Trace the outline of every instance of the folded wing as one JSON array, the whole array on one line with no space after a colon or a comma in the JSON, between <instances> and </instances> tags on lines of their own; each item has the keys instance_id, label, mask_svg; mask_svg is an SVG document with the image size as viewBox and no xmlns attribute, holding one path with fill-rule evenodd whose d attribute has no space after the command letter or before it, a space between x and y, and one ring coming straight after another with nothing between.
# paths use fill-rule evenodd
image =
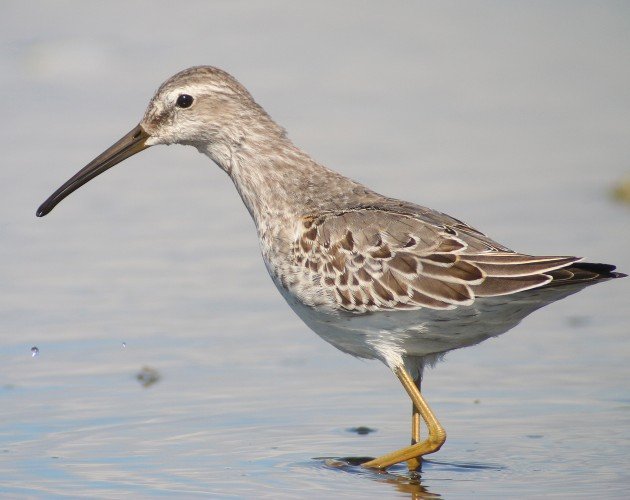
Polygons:
<instances>
[{"instance_id":1,"label":"folded wing","mask_svg":"<svg viewBox=\"0 0 630 500\"><path fill-rule=\"evenodd\" d=\"M436 309L451 309L472 304L477 297L490 297L513 294L538 287L594 280L611 276L611 266L578 263L581 258L569 256L532 256L516 253L490 239L475 229L453 219L434 223L416 215L372 208L354 210L302 218L302 226L292 249L296 264L303 267L311 281L319 282L323 289L334 290L334 300L338 308L346 311L361 312L427 308Z\"/></svg>"}]
</instances>

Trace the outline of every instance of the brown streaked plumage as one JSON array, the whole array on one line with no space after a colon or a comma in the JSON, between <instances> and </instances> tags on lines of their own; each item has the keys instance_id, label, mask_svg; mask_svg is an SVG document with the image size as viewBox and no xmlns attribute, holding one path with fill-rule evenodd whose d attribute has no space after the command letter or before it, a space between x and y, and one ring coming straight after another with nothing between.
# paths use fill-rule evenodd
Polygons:
<instances>
[{"instance_id":1,"label":"brown streaked plumage","mask_svg":"<svg viewBox=\"0 0 630 500\"><path fill-rule=\"evenodd\" d=\"M303 265L312 282L322 289L335 289L333 308L359 313L403 309L452 309L458 306L472 304L476 297L489 297L514 293L550 283L554 278L547 273L579 261L577 257L537 257L517 254L490 240L478 232L461 224L459 231L449 227L450 231L408 214L378 209L374 206L346 212L309 216L303 219L303 231L292 246L295 262Z\"/></svg>"},{"instance_id":2,"label":"brown streaked plumage","mask_svg":"<svg viewBox=\"0 0 630 500\"><path fill-rule=\"evenodd\" d=\"M383 469L405 460L411 470L420 466L422 456L439 450L447 436L420 393L420 382L425 364L434 362L450 350L468 346L508 331L533 311L598 282L623 276L612 265L585 263L573 256L531 256L513 252L462 221L431 209L384 196L315 162L289 140L284 129L276 124L240 83L220 69L205 66L187 69L166 81L156 92L140 124L62 185L38 210L37 215L44 216L75 189L126 158L150 146L175 143L193 146L210 158L230 176L256 225L264 262L276 286L297 314L321 337L343 351L359 357L381 360L393 370L412 400L412 445L365 462L363 466ZM420 440L420 417L429 429L426 439Z\"/></svg>"}]
</instances>

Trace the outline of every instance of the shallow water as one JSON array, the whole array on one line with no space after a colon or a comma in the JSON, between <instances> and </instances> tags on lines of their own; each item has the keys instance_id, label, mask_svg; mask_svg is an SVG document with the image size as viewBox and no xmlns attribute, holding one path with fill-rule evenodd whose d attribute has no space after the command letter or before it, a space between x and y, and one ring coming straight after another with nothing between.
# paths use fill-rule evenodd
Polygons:
<instances>
[{"instance_id":1,"label":"shallow water","mask_svg":"<svg viewBox=\"0 0 630 500\"><path fill-rule=\"evenodd\" d=\"M381 364L359 361L334 350L306 328L281 299L261 264L252 223L226 176L190 148L151 148L76 192L43 220L34 218L35 208L65 179L137 123L153 90L175 71L194 64L215 64L234 73L300 145L321 161L388 194L441 209L477 226L512 248L533 253L582 255L630 270L630 210L608 198L611 185L630 169L629 8L619 3L578 4L426 3L371 6L322 2L305 10L291 3L191 2L177 7L167 2L95 5L6 2L0 22L0 67L5 119L0 123L3 157L0 181L0 490L2 496L79 496L356 497L624 497L630 484L629 280L619 280L590 288L538 312L503 337L447 355L446 362L425 374L424 393L448 432L447 444L412 477L401 467L382 473L331 464L324 458L375 455L408 443L410 404L394 377ZM363 436L350 430L360 425L377 430Z\"/></svg>"}]
</instances>

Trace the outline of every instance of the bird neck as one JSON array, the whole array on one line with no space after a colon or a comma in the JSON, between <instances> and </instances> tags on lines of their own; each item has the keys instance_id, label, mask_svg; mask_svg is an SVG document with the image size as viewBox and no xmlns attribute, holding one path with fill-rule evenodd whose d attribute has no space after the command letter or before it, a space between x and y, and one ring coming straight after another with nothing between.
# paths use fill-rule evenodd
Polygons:
<instances>
[{"instance_id":1,"label":"bird neck","mask_svg":"<svg viewBox=\"0 0 630 500\"><path fill-rule=\"evenodd\" d=\"M297 218L324 210L334 210L336 206L347 201L350 197L371 192L361 185L317 163L308 155L294 145L283 132L270 137L254 137L243 134L235 141L223 141L206 144L205 149L199 148L230 176L260 233L271 224L288 226Z\"/></svg>"}]
</instances>

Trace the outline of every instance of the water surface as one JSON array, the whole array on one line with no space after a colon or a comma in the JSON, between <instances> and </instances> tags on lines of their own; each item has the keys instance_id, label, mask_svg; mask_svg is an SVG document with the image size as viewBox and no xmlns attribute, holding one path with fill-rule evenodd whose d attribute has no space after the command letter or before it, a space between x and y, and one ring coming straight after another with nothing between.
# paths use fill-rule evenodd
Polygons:
<instances>
[{"instance_id":1,"label":"water surface","mask_svg":"<svg viewBox=\"0 0 630 500\"><path fill-rule=\"evenodd\" d=\"M63 181L137 123L155 87L173 72L194 64L215 64L235 73L294 139L318 160L385 193L440 209L475 225L509 246L530 253L582 255L630 270L630 210L608 199L609 187L630 168L629 8L616 2L535 4L473 3L319 3L306 9L290 2L85 3L68 1L57 4L6 2L0 22L0 86L4 100L0 210L0 492L4 496L263 497L429 498L440 497L624 497L630 484L629 279L590 288L534 314L507 335L452 354L425 378L425 394L449 434L445 447L427 461L417 478L400 467L381 473L328 465L322 457L377 455L408 443L410 405L396 379L380 364L358 361L331 348L305 327L282 300L263 269L251 221L227 177L191 148L152 148L79 190L43 219L34 218L35 208ZM377 430L364 436L348 430L360 425Z\"/></svg>"}]
</instances>

